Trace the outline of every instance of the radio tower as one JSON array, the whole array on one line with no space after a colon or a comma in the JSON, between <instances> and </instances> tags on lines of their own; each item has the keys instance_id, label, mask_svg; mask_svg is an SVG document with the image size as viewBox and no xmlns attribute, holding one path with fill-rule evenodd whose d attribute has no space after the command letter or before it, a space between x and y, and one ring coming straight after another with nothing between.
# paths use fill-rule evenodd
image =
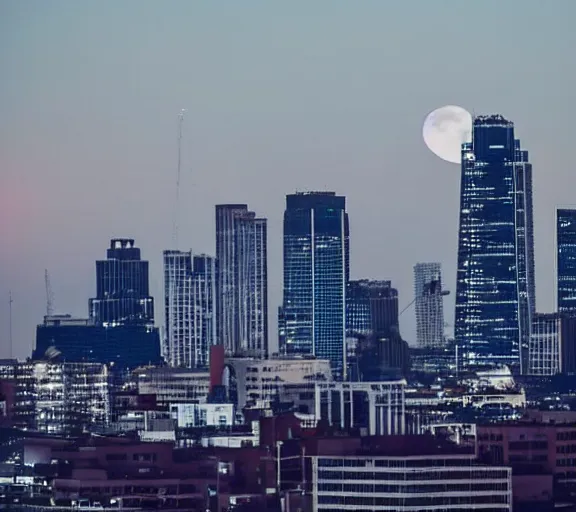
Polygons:
<instances>
[{"instance_id":1,"label":"radio tower","mask_svg":"<svg viewBox=\"0 0 576 512\"><path fill-rule=\"evenodd\" d=\"M176 191L175 214L173 226L173 234L172 241L173 247L176 251L178 248L178 231L179 209L179 195L181 172L181 153L182 137L182 133L184 118L185 109L182 109L178 117L178 132L177 149L178 153L177 162L177 172Z\"/></svg>"},{"instance_id":2,"label":"radio tower","mask_svg":"<svg viewBox=\"0 0 576 512\"><path fill-rule=\"evenodd\" d=\"M46 315L51 317L54 313L54 296L53 291L51 286L49 274L47 269L45 269L45 279L46 301Z\"/></svg>"}]
</instances>

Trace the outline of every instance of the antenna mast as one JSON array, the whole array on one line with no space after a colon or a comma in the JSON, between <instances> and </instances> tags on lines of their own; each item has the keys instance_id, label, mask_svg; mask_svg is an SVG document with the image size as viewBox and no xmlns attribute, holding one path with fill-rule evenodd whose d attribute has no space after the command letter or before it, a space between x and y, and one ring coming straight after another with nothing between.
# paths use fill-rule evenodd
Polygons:
<instances>
[{"instance_id":1,"label":"antenna mast","mask_svg":"<svg viewBox=\"0 0 576 512\"><path fill-rule=\"evenodd\" d=\"M176 193L175 212L175 216L173 226L173 248L176 249L178 248L178 231L179 209L179 195L181 172L181 153L182 137L182 133L184 118L185 109L182 109L178 117L178 132L177 149L178 153L177 162L177 170Z\"/></svg>"},{"instance_id":2,"label":"antenna mast","mask_svg":"<svg viewBox=\"0 0 576 512\"><path fill-rule=\"evenodd\" d=\"M13 347L12 326L12 306L13 300L11 291L9 291L9 337L10 349L9 356L11 360L13 356Z\"/></svg>"},{"instance_id":3,"label":"antenna mast","mask_svg":"<svg viewBox=\"0 0 576 512\"><path fill-rule=\"evenodd\" d=\"M49 274L47 269L45 269L45 280L46 302L46 315L51 317L54 313L54 296L53 291L51 285Z\"/></svg>"}]
</instances>

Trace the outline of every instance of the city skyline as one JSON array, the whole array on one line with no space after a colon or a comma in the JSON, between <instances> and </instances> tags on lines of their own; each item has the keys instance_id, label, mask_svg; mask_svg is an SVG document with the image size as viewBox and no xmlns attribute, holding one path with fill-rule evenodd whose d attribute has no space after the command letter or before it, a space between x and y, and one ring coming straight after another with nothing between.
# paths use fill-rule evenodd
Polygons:
<instances>
[{"instance_id":1,"label":"city skyline","mask_svg":"<svg viewBox=\"0 0 576 512\"><path fill-rule=\"evenodd\" d=\"M576 112L571 96L576 77L568 65L576 37L568 24L575 5L566 2L553 32L541 38L519 42L510 29L521 11L526 32L539 33L547 7L530 2L497 4L499 16L496 20L487 6L419 5L419 19L414 19L411 2L384 5L369 1L353 8L332 4L306 6L310 16L305 18L291 8L260 6L257 14L232 6L233 16L222 16L209 4L193 7L180 3L163 9L147 4L76 5L8 2L2 3L0 68L9 79L3 83L0 104L0 355L8 356L8 291L12 291L14 347L16 356L25 357L33 347L34 331L45 310L44 269L49 269L55 300L55 312L86 316L86 298L94 295L93 263L111 236L135 237L151 264L151 294L159 305L162 301L162 251L170 247L176 174L177 115L183 107L189 111L184 129L181 198L180 248L214 255L211 210L218 203L241 200L269 219L270 309L273 313L281 298L281 202L293 190L336 190L347 197L352 233L351 278L391 279L399 292L401 308L412 299L412 266L418 261L441 261L447 289L455 290L459 170L428 153L420 138L421 123L427 111L452 102L477 113L498 112L514 120L539 175L534 177L538 312L554 310L554 212L556 205L571 204L576 181L569 155L571 122ZM493 38L482 42L468 36L470 18L477 26L492 27ZM415 343L414 314L402 315L403 338ZM468 62L472 54L478 67L491 70L479 76L462 72L459 63ZM543 96L543 81L554 77L555 97ZM446 321L453 324L453 296L445 298ZM514 49L515 65L511 65L504 48ZM275 315L270 314L270 333L275 333ZM393 51L399 41L406 43L404 52ZM247 31L237 35L238 18ZM318 37L318 20L323 20L322 38Z\"/></svg>"}]
</instances>

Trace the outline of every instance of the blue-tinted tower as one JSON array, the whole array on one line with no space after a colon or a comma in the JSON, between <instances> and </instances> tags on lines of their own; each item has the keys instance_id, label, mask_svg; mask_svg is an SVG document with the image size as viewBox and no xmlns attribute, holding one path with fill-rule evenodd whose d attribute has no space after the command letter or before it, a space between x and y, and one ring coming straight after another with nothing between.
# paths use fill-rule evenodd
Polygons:
<instances>
[{"instance_id":1,"label":"blue-tinted tower","mask_svg":"<svg viewBox=\"0 0 576 512\"><path fill-rule=\"evenodd\" d=\"M287 195L284 219L284 294L280 325L281 351L287 354L310 354L320 358L330 360L335 374L344 378L346 370L345 352L346 328L346 290L349 277L349 228L348 215L345 210L345 196L337 196L334 192L308 192Z\"/></svg>"},{"instance_id":2,"label":"blue-tinted tower","mask_svg":"<svg viewBox=\"0 0 576 512\"><path fill-rule=\"evenodd\" d=\"M534 256L532 207L532 170L527 151L521 149L520 142L514 138L514 124L498 114L474 118L472 142L462 146L462 164L456 300L455 336L459 349L459 364L464 367L508 365L519 371L525 369L532 317L535 311Z\"/></svg>"},{"instance_id":3,"label":"blue-tinted tower","mask_svg":"<svg viewBox=\"0 0 576 512\"><path fill-rule=\"evenodd\" d=\"M557 285L557 310L561 313L567 313L571 315L576 315L576 209L557 209L556 214L556 249L557 259L556 263Z\"/></svg>"}]
</instances>

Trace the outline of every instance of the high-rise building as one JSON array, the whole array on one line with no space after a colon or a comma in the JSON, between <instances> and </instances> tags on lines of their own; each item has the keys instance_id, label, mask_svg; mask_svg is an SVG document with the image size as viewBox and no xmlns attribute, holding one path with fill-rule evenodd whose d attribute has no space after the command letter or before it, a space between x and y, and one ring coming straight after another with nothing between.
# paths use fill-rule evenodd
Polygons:
<instances>
[{"instance_id":1,"label":"high-rise building","mask_svg":"<svg viewBox=\"0 0 576 512\"><path fill-rule=\"evenodd\" d=\"M206 255L194 255L190 252L170 250L164 252L164 274L165 336L163 348L163 358L172 366L192 368L207 368L210 347L216 343L215 302L216 263L214 258Z\"/></svg>"},{"instance_id":2,"label":"high-rise building","mask_svg":"<svg viewBox=\"0 0 576 512\"><path fill-rule=\"evenodd\" d=\"M349 226L344 196L338 196L333 192L307 192L287 195L284 217L284 293L282 310L283 346L281 350L287 354L312 354L319 358L330 360L336 376L344 377L346 372L346 290L349 277Z\"/></svg>"},{"instance_id":3,"label":"high-rise building","mask_svg":"<svg viewBox=\"0 0 576 512\"><path fill-rule=\"evenodd\" d=\"M417 333L417 343L420 348L438 348L444 346L444 326L441 263L417 263L414 267L414 280L415 306Z\"/></svg>"},{"instance_id":4,"label":"high-rise building","mask_svg":"<svg viewBox=\"0 0 576 512\"><path fill-rule=\"evenodd\" d=\"M474 118L472 142L462 145L462 164L456 301L455 338L460 350L459 363L465 367L508 364L525 371L532 315L535 311L535 301L532 202L532 170L527 151L521 149L520 141L514 138L514 124L498 114Z\"/></svg>"},{"instance_id":5,"label":"high-rise building","mask_svg":"<svg viewBox=\"0 0 576 512\"><path fill-rule=\"evenodd\" d=\"M216 295L218 342L224 345L228 354L241 354L256 357L266 357L268 352L267 241L267 219L257 218L255 213L250 211L245 204L216 205L216 230L217 288Z\"/></svg>"},{"instance_id":6,"label":"high-rise building","mask_svg":"<svg viewBox=\"0 0 576 512\"><path fill-rule=\"evenodd\" d=\"M556 255L557 303L557 311L563 313L576 314L576 209L556 209Z\"/></svg>"},{"instance_id":7,"label":"high-rise building","mask_svg":"<svg viewBox=\"0 0 576 512\"><path fill-rule=\"evenodd\" d=\"M107 259L96 261L97 297L89 300L90 317L96 325L109 326L114 326L130 324L150 325L154 324L154 300L149 293L149 266L148 261L141 260L140 249L135 247L133 239L112 239L110 247L107 251Z\"/></svg>"}]
</instances>

